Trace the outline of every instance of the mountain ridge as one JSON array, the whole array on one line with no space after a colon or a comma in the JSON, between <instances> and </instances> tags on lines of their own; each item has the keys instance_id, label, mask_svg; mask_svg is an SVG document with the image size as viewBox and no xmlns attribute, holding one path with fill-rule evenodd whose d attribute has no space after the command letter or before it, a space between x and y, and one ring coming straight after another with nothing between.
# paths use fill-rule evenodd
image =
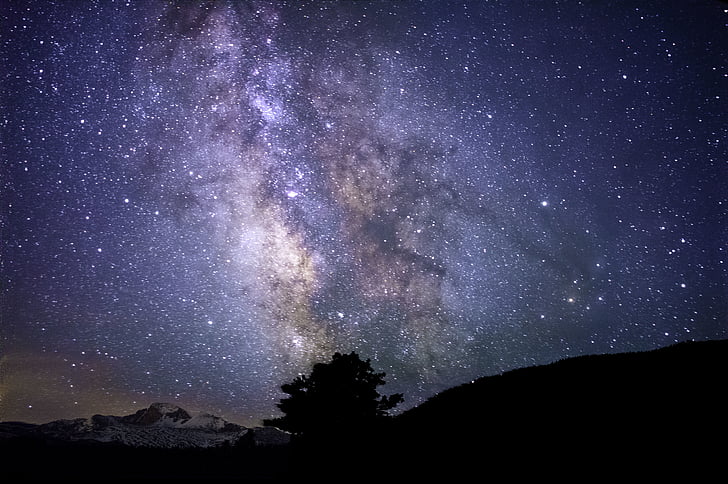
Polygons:
<instances>
[{"instance_id":1,"label":"mountain ridge","mask_svg":"<svg viewBox=\"0 0 728 484\"><path fill-rule=\"evenodd\" d=\"M251 445L286 445L290 439L289 433L277 429L260 427L247 428L207 413L191 414L181 407L170 403L156 402L147 407L127 416L102 415L96 414L89 418L63 419L40 424L29 424L21 422L0 422L0 439L16 437L47 439L59 442L114 443L132 447L161 448L205 448L236 444L244 438Z\"/></svg>"}]
</instances>

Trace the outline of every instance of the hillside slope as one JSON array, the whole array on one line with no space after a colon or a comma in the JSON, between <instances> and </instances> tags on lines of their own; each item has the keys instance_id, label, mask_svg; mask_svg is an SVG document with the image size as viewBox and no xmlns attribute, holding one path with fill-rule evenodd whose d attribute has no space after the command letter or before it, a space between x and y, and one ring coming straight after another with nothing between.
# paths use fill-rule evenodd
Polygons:
<instances>
[{"instance_id":1,"label":"hillside slope","mask_svg":"<svg viewBox=\"0 0 728 484\"><path fill-rule=\"evenodd\" d=\"M728 381L728 340L683 343L654 351L578 357L542 366L520 369L485 378L447 390L395 419L391 440L394 447L408 448L418 461L447 463L450 468L470 467L474 462L507 471L531 474L596 469L608 470L624 467L646 471L650 469L705 469L717 464L726 454L728 403L725 388Z\"/></svg>"}]
</instances>

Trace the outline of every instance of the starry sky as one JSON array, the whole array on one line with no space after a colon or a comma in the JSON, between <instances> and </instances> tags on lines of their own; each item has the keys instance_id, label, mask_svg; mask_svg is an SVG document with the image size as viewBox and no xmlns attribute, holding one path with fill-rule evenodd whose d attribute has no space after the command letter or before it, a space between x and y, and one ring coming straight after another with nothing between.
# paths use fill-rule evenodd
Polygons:
<instances>
[{"instance_id":1,"label":"starry sky","mask_svg":"<svg viewBox=\"0 0 728 484\"><path fill-rule=\"evenodd\" d=\"M403 392L407 409L443 389L483 376L578 355L652 349L681 341L728 338L728 121L728 3L713 1L637 2L535 1L103 1L9 1L0 6L2 58L1 278L0 419L36 422L103 414L126 414L160 400L250 425L276 414L281 385L336 352L356 351L388 376L382 393Z\"/></svg>"}]
</instances>

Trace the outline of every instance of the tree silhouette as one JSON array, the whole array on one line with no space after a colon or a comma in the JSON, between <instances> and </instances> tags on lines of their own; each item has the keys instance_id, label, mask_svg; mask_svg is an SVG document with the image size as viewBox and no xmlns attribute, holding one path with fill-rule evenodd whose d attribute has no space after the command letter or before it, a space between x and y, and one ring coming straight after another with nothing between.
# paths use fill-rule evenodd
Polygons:
<instances>
[{"instance_id":1,"label":"tree silhouette","mask_svg":"<svg viewBox=\"0 0 728 484\"><path fill-rule=\"evenodd\" d=\"M370 364L370 360L362 361L354 351L347 355L336 352L330 363L319 363L314 365L310 376L302 375L281 386L282 391L290 396L282 399L277 406L285 415L281 417L265 420L265 424L274 426L301 436L325 435L337 430L348 430L373 423L387 416L389 411L404 400L402 394L396 394L389 396L381 396L376 388L385 383L385 373L375 373Z\"/></svg>"}]
</instances>

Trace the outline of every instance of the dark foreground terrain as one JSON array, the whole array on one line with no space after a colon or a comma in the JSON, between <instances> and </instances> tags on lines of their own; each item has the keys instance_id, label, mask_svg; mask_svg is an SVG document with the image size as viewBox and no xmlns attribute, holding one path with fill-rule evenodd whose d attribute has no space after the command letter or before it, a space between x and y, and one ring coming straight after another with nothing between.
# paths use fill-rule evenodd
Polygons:
<instances>
[{"instance_id":1,"label":"dark foreground terrain","mask_svg":"<svg viewBox=\"0 0 728 484\"><path fill-rule=\"evenodd\" d=\"M68 443L34 437L19 424L15 437L4 437L1 444L3 475L10 482L35 478L110 481L217 479L296 482L310 478L339 482L411 482L416 479L443 482L476 482L554 478L588 481L665 477L704 478L723 471L728 459L728 398L725 394L728 371L728 341L685 343L649 352L579 357L541 366L511 371L447 390L417 407L374 428L342 430L315 442L295 442L287 446L268 447L242 444L215 449L135 449L113 444Z\"/></svg>"},{"instance_id":2,"label":"dark foreground terrain","mask_svg":"<svg viewBox=\"0 0 728 484\"><path fill-rule=\"evenodd\" d=\"M406 462L447 462L439 476L447 476L447 466L457 469L479 469L483 472L514 478L570 477L589 482L602 478L619 479L640 477L712 475L728 463L728 340L686 343L648 352L578 357L543 366L515 370L499 376L488 377L445 391L397 419L394 432L402 447L411 449L413 458Z\"/></svg>"}]
</instances>

